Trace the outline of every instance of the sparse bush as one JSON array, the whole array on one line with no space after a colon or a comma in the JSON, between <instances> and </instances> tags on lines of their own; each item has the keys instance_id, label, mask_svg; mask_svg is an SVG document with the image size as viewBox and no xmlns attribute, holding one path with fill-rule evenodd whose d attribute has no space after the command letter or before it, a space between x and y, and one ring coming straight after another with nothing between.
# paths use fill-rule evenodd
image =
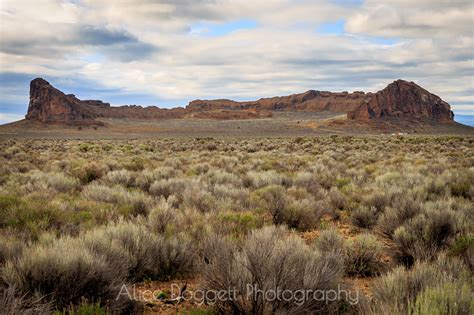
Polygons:
<instances>
[{"instance_id":1,"label":"sparse bush","mask_svg":"<svg viewBox=\"0 0 474 315\"><path fill-rule=\"evenodd\" d=\"M395 230L393 238L398 250L396 257L399 261L409 265L415 260L420 259L432 259L436 254L447 242L451 238L457 233L457 226L455 214L452 210L446 210L442 211L438 210L428 210L424 213L420 214Z\"/></svg>"},{"instance_id":2,"label":"sparse bush","mask_svg":"<svg viewBox=\"0 0 474 315\"><path fill-rule=\"evenodd\" d=\"M358 276L371 276L379 274L382 268L381 261L381 246L375 237L369 234L363 234L356 237L355 239L347 241L345 245L345 267L347 275Z\"/></svg>"},{"instance_id":3,"label":"sparse bush","mask_svg":"<svg viewBox=\"0 0 474 315\"><path fill-rule=\"evenodd\" d=\"M140 191L128 191L121 186L110 187L94 183L84 187L83 192L84 197L88 199L101 202L105 202L127 207L127 214L136 215L146 215L153 205L153 200L142 192Z\"/></svg>"},{"instance_id":4,"label":"sparse bush","mask_svg":"<svg viewBox=\"0 0 474 315\"><path fill-rule=\"evenodd\" d=\"M37 171L28 174L28 181L25 185L26 191L31 192L40 191L49 189L50 192L57 192L62 193L67 192L71 190L77 189L79 185L79 181L75 178L70 177L62 173L45 173Z\"/></svg>"},{"instance_id":5,"label":"sparse bush","mask_svg":"<svg viewBox=\"0 0 474 315\"><path fill-rule=\"evenodd\" d=\"M449 254L453 256L458 256L463 259L466 264L470 269L472 271L474 271L474 235L461 235L454 241L449 250Z\"/></svg>"},{"instance_id":6,"label":"sparse bush","mask_svg":"<svg viewBox=\"0 0 474 315\"><path fill-rule=\"evenodd\" d=\"M2 236L2 238L0 238L0 267L5 261L9 260L13 260L21 255L25 245L21 240L10 237Z\"/></svg>"},{"instance_id":7,"label":"sparse bush","mask_svg":"<svg viewBox=\"0 0 474 315\"><path fill-rule=\"evenodd\" d=\"M359 207L351 212L351 220L352 224L358 227L363 228L370 228L376 223L377 217L377 209L374 207L370 208L364 207Z\"/></svg>"},{"instance_id":8,"label":"sparse bush","mask_svg":"<svg viewBox=\"0 0 474 315\"><path fill-rule=\"evenodd\" d=\"M367 208L371 209L372 207L376 209L377 213L378 212L384 211L385 207L390 204L391 201L390 198L385 191L382 191L376 190L369 195L365 198L364 203L367 207Z\"/></svg>"},{"instance_id":9,"label":"sparse bush","mask_svg":"<svg viewBox=\"0 0 474 315\"><path fill-rule=\"evenodd\" d=\"M322 189L321 185L318 182L315 175L313 173L307 172L298 172L295 177L293 182L295 186L305 188L308 192L312 193L315 197L320 196Z\"/></svg>"},{"instance_id":10,"label":"sparse bush","mask_svg":"<svg viewBox=\"0 0 474 315\"><path fill-rule=\"evenodd\" d=\"M342 254L344 249L344 241L341 235L334 229L329 229L321 232L318 238L316 239L315 246L323 253L334 251L334 252Z\"/></svg>"},{"instance_id":11,"label":"sparse bush","mask_svg":"<svg viewBox=\"0 0 474 315\"><path fill-rule=\"evenodd\" d=\"M425 289L422 293L417 296L416 301L410 312L415 315L434 314L452 314L461 315L463 314L468 315L474 313L474 301L472 297L472 286L470 286L466 283L442 283L444 284L431 288Z\"/></svg>"},{"instance_id":12,"label":"sparse bush","mask_svg":"<svg viewBox=\"0 0 474 315\"><path fill-rule=\"evenodd\" d=\"M347 200L345 196L341 193L337 187L332 187L329 192L329 197L334 208L337 209L342 209L345 207Z\"/></svg>"},{"instance_id":13,"label":"sparse bush","mask_svg":"<svg viewBox=\"0 0 474 315\"><path fill-rule=\"evenodd\" d=\"M393 207L389 207L383 212L379 218L378 222L378 226L381 231L388 236L392 237L394 232L398 227L402 225L407 221L415 216L421 212L421 208L419 204L413 200L407 199L402 200L404 201L399 202Z\"/></svg>"},{"instance_id":14,"label":"sparse bush","mask_svg":"<svg viewBox=\"0 0 474 315\"><path fill-rule=\"evenodd\" d=\"M161 234L165 233L166 229L174 222L176 221L176 212L167 201L161 200L150 212L148 216L148 225L150 229L156 233Z\"/></svg>"},{"instance_id":15,"label":"sparse bush","mask_svg":"<svg viewBox=\"0 0 474 315\"><path fill-rule=\"evenodd\" d=\"M304 199L300 200L294 200L289 203L283 210L282 217L283 222L290 228L295 228L302 231L310 230L312 228L318 225L319 221L324 213L322 209L317 206L314 200L308 199Z\"/></svg>"},{"instance_id":16,"label":"sparse bush","mask_svg":"<svg viewBox=\"0 0 474 315\"><path fill-rule=\"evenodd\" d=\"M151 195L158 197L162 197L167 198L172 195L174 195L178 197L183 195L185 190L188 186L186 181L181 179L175 179L164 179L154 182L150 187L149 191Z\"/></svg>"},{"instance_id":17,"label":"sparse bush","mask_svg":"<svg viewBox=\"0 0 474 315\"><path fill-rule=\"evenodd\" d=\"M206 288L246 288L246 283L255 283L264 288L282 284L291 290L332 287L340 282L345 264L345 283L361 283L353 277L374 276L374 303L372 313L405 314L416 312L434 312L431 306L441 309L457 300L465 301L466 284L472 289L469 276L473 269L472 237L474 214L472 210L474 173L473 140L468 137L356 137L335 136L331 137L237 139L233 138L187 138L136 140L37 140L3 139L0 144L0 244L0 312L27 313L42 312L42 304L48 304L50 312L134 312L114 302L102 299L98 287L106 288L110 279L133 283L193 276L207 280ZM254 313L371 313L363 309L363 297L357 307L343 303L331 303L318 310L313 302L298 307L293 303L264 303L258 295L256 300L221 303L215 312ZM358 235L361 227L378 236L380 231L386 238L378 244L374 236ZM412 269L397 268L378 278L381 270L400 262ZM63 280L78 277L78 285L62 292ZM16 279L30 269L35 272L11 283L24 283L23 288L10 286L6 279ZM66 306L60 308L51 298L64 294L59 303ZM74 243L74 250L65 249L64 242ZM200 269L194 268L197 261L204 261ZM459 290L459 295L450 295L453 288ZM85 296L86 286L95 285Z\"/></svg>"},{"instance_id":18,"label":"sparse bush","mask_svg":"<svg viewBox=\"0 0 474 315\"><path fill-rule=\"evenodd\" d=\"M277 225L284 223L284 217L283 212L288 203L285 189L281 186L276 185L272 185L267 187L260 189L254 192L251 196L253 203L265 210L271 214L273 223Z\"/></svg>"},{"instance_id":19,"label":"sparse bush","mask_svg":"<svg viewBox=\"0 0 474 315\"><path fill-rule=\"evenodd\" d=\"M69 177L62 173L53 173L49 174L45 174L47 183L49 187L50 187L58 192L66 192L68 191L77 189L79 185L79 180L75 178Z\"/></svg>"},{"instance_id":20,"label":"sparse bush","mask_svg":"<svg viewBox=\"0 0 474 315\"><path fill-rule=\"evenodd\" d=\"M417 262L412 269L407 270L403 267L398 267L375 281L372 286L372 291L374 295L374 305L376 313L397 314L405 314L411 311L411 305L416 302L418 296L427 289L436 287L449 282L453 282L462 285L468 281L469 277L469 273L460 261L455 259L448 259L443 255L435 263L421 262ZM420 304L425 303L427 297L420 297ZM430 314L430 312L422 314Z\"/></svg>"},{"instance_id":21,"label":"sparse bush","mask_svg":"<svg viewBox=\"0 0 474 315\"><path fill-rule=\"evenodd\" d=\"M123 222L98 231L89 240L89 245L98 249L102 248L107 258L111 259L121 256L124 263L128 270L128 278L135 280L139 280L147 278L154 279L169 279L174 277L179 274L188 274L193 271L194 265L194 255L197 253L189 239L183 236L166 237L152 234L143 227L133 223L127 223ZM106 249L109 243L110 252ZM124 250L127 255L123 256Z\"/></svg>"},{"instance_id":22,"label":"sparse bush","mask_svg":"<svg viewBox=\"0 0 474 315\"><path fill-rule=\"evenodd\" d=\"M293 290L297 288L303 290L327 290L335 288L340 283L343 271L343 267L338 258L333 254L323 254L306 246L298 237L285 237L286 231L282 228L268 227L255 232L248 236L242 250L238 250L228 241L218 238L208 241L205 252L209 263L204 270L205 284L207 289L214 290L223 290L236 289L239 295L238 299L229 299L217 300L216 309L224 313L231 312L265 314L269 312L299 313L320 312L329 312L337 310L339 301L333 302L319 301L315 299L306 299L301 303L282 303L265 299L262 294L250 291L248 286L256 286L264 292L278 288L282 290Z\"/></svg>"},{"instance_id":23,"label":"sparse bush","mask_svg":"<svg viewBox=\"0 0 474 315\"><path fill-rule=\"evenodd\" d=\"M216 200L213 195L209 192L205 190L195 187L185 191L184 196L184 205L190 208L195 209L202 213L211 212L216 210Z\"/></svg>"},{"instance_id":24,"label":"sparse bush","mask_svg":"<svg viewBox=\"0 0 474 315\"><path fill-rule=\"evenodd\" d=\"M83 248L77 240L66 238L50 244L36 246L25 251L21 258L14 262L8 261L4 267L3 276L5 280L11 287L15 287L24 294L34 293L45 297L49 300L53 301L59 310L71 304L77 304L84 298L91 300L99 300L103 303L113 303L118 291L122 278L108 267L106 263Z\"/></svg>"},{"instance_id":25,"label":"sparse bush","mask_svg":"<svg viewBox=\"0 0 474 315\"><path fill-rule=\"evenodd\" d=\"M266 186L275 185L289 185L289 179L282 175L272 170L271 171L259 172L251 172L247 173L247 182L250 186L258 189Z\"/></svg>"},{"instance_id":26,"label":"sparse bush","mask_svg":"<svg viewBox=\"0 0 474 315\"><path fill-rule=\"evenodd\" d=\"M135 181L135 176L133 172L127 170L121 169L123 170L118 170L112 171L106 174L107 175L103 178L106 183L113 185L121 185L125 187L131 187L134 185Z\"/></svg>"},{"instance_id":27,"label":"sparse bush","mask_svg":"<svg viewBox=\"0 0 474 315\"><path fill-rule=\"evenodd\" d=\"M95 162L89 162L80 167L80 168L76 169L73 171L74 175L80 179L81 183L86 184L98 179L100 179L108 170L106 166Z\"/></svg>"}]
</instances>

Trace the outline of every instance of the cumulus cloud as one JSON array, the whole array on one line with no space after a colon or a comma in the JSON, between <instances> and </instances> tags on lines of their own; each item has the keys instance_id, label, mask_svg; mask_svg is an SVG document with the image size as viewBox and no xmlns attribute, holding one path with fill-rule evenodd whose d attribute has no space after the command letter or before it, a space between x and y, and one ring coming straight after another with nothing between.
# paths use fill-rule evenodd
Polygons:
<instances>
[{"instance_id":1,"label":"cumulus cloud","mask_svg":"<svg viewBox=\"0 0 474 315\"><path fill-rule=\"evenodd\" d=\"M376 91L397 78L413 80L460 108L474 103L473 82L474 73L472 4L468 1L401 1L277 0L248 1L240 0L119 0L97 0L71 1L59 0L23 1L3 0L0 5L0 72L21 75L29 80L35 76L42 76L74 93L78 90L88 97L93 92L114 104L132 103L131 95L137 97L136 103L170 106L185 105L190 99L223 97L243 99L300 92L308 89ZM20 91L7 80L0 94L2 104L12 104L11 97L19 104L21 97L16 94L27 95L28 91ZM87 83L99 88L91 91L83 91ZM318 31L324 25L325 32Z\"/></svg>"},{"instance_id":2,"label":"cumulus cloud","mask_svg":"<svg viewBox=\"0 0 474 315\"><path fill-rule=\"evenodd\" d=\"M414 38L432 36L446 36L473 35L474 3L470 0L421 0L416 2L408 0L386 0L382 1L374 0L366 0L362 9L355 12L350 16L347 22L347 29L352 32L361 32L375 35L386 36L405 36Z\"/></svg>"}]
</instances>

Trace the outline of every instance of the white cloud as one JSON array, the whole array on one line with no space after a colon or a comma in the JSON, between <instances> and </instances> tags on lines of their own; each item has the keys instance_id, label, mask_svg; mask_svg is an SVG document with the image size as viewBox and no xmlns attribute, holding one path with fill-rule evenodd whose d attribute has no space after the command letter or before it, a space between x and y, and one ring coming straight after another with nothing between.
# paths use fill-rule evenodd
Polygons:
<instances>
[{"instance_id":1,"label":"white cloud","mask_svg":"<svg viewBox=\"0 0 474 315\"><path fill-rule=\"evenodd\" d=\"M363 6L346 6L336 4L344 1L274 0L253 1L241 0L163 0L159 1L143 0L87 0L73 3L59 0L29 1L2 0L0 7L0 72L38 74L47 77L80 77L96 81L106 88L116 88L132 94L148 93L179 106L184 99L222 97L248 99L261 96L279 95L312 89L345 90L378 90L394 79L401 78L415 81L448 101L474 103L473 86L474 66L473 62L472 5L471 1L383 1L367 0ZM257 27L230 32L224 36L196 36L190 32L193 26L202 21L218 22L217 26L244 19L256 21ZM327 36L316 32L319 23L346 20L345 34ZM393 37L394 43L382 42L377 36Z\"/></svg>"},{"instance_id":2,"label":"white cloud","mask_svg":"<svg viewBox=\"0 0 474 315\"><path fill-rule=\"evenodd\" d=\"M410 37L449 36L463 34L472 35L473 30L474 8L474 3L470 0L423 0L419 1L401 0L386 0L382 1L374 0L366 0L363 9L355 11L349 18L347 24L347 30L351 32L364 33L381 36L405 36Z\"/></svg>"}]
</instances>

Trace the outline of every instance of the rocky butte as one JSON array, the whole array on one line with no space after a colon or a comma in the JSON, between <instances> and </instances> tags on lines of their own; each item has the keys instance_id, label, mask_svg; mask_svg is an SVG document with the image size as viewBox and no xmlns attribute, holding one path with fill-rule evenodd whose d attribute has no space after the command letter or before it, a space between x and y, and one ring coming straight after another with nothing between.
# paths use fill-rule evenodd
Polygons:
<instances>
[{"instance_id":1,"label":"rocky butte","mask_svg":"<svg viewBox=\"0 0 474 315\"><path fill-rule=\"evenodd\" d=\"M143 107L134 105L116 107L98 100L80 100L72 94L66 94L55 88L48 82L40 77L30 82L30 100L26 119L49 123L62 123L74 125L85 125L102 124L96 119L100 118L141 119L181 119L186 118L209 119L246 119L266 117L271 117L274 111L301 111L320 112L327 111L347 114L348 121L363 122L391 120L392 121L423 121L427 120L439 123L452 123L454 115L448 103L414 83L401 80L395 81L382 90L375 93L353 92L332 92L311 90L304 93L270 98L264 98L254 101L238 102L226 99L212 100L193 100L184 108L163 109L155 106Z\"/></svg>"}]
</instances>

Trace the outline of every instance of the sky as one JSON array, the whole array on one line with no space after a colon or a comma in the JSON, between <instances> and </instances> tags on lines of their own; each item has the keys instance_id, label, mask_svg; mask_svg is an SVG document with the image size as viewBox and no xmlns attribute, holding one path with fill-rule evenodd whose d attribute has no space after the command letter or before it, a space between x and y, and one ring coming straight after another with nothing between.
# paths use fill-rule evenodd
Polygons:
<instances>
[{"instance_id":1,"label":"sky","mask_svg":"<svg viewBox=\"0 0 474 315\"><path fill-rule=\"evenodd\" d=\"M243 100L302 92L310 89L334 91L377 91L399 78L415 82L450 103L456 115L474 115L474 1L460 0L258 0L10 0L0 0L0 124L21 119L26 114L29 98L29 81L41 76L66 93L72 93L82 99L100 99L115 105L137 104L164 107L186 106L189 100L223 98Z\"/></svg>"}]
</instances>

